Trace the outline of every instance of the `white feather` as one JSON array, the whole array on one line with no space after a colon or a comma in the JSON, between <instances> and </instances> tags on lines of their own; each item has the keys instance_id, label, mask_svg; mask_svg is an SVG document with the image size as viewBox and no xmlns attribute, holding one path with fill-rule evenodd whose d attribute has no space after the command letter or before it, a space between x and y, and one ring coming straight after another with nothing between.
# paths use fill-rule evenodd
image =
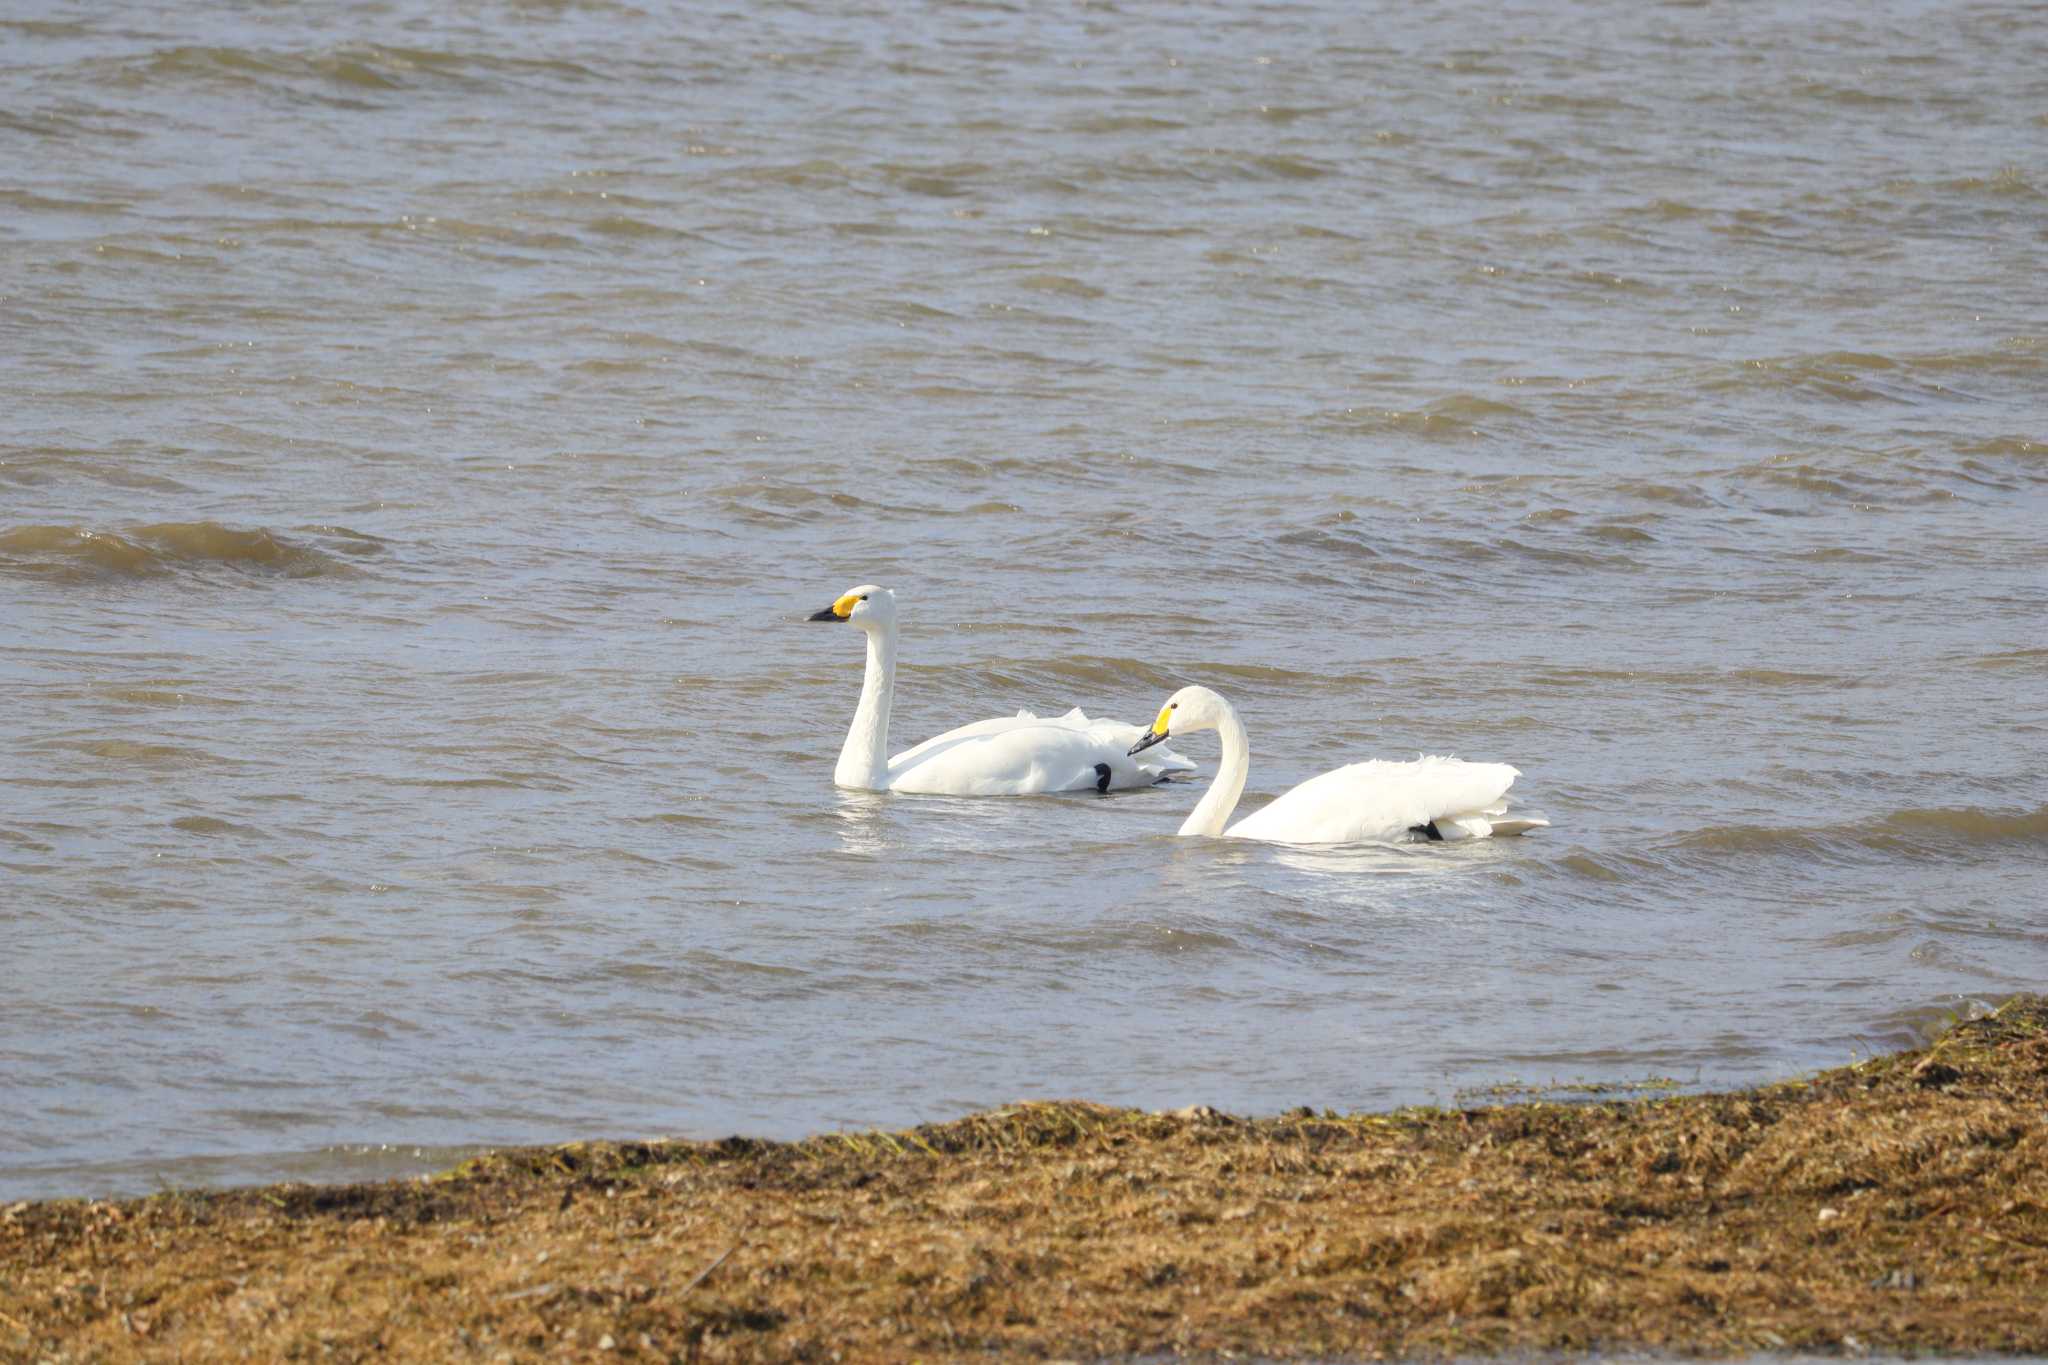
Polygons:
<instances>
[{"instance_id":1,"label":"white feather","mask_svg":"<svg viewBox=\"0 0 2048 1365\"><path fill-rule=\"evenodd\" d=\"M812 618L854 625L867 636L867 662L860 701L835 769L835 783L849 788L966 796L1017 795L1103 789L1102 768L1107 767L1109 789L1141 787L1161 781L1169 771L1192 771L1195 764L1166 748L1148 750L1142 763L1127 752L1144 733L1135 725L1087 717L1078 707L1051 720L1022 709L1014 716L980 721L954 729L886 758L896 662L896 606L893 592L871 584L849 590L831 609Z\"/></svg>"},{"instance_id":2,"label":"white feather","mask_svg":"<svg viewBox=\"0 0 2048 1365\"><path fill-rule=\"evenodd\" d=\"M1337 768L1301 783L1250 816L1226 828L1249 773L1249 742L1231 704L1208 688L1190 687L1177 692L1162 711L1171 736L1211 728L1220 731L1224 755L1211 789L1179 829L1182 835L1213 835L1305 844L1408 840L1432 824L1446 842L1522 833L1549 823L1539 817L1507 817L1505 797L1519 770L1505 763L1476 763L1445 756L1425 756L1409 762L1370 760Z\"/></svg>"},{"instance_id":3,"label":"white feather","mask_svg":"<svg viewBox=\"0 0 2048 1365\"><path fill-rule=\"evenodd\" d=\"M1143 763L1126 752L1143 734L1138 726L1109 720L1091 720L1078 707L1057 719L1040 719L1026 709L1014 717L977 722L943 733L889 759L887 788L899 792L962 795L1011 795L1095 789L1101 784L1097 764L1109 764L1111 790L1145 786L1161 781L1169 771L1193 771L1195 764L1173 751L1145 750Z\"/></svg>"}]
</instances>

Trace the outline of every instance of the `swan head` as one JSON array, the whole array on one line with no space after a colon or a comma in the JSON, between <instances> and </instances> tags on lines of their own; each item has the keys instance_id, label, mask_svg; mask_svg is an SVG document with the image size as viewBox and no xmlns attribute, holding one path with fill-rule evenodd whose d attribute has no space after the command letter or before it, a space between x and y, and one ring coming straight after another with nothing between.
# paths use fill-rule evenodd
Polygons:
<instances>
[{"instance_id":1,"label":"swan head","mask_svg":"<svg viewBox=\"0 0 2048 1365\"><path fill-rule=\"evenodd\" d=\"M1161 708L1148 733L1127 752L1133 755L1167 739L1202 730L1216 729L1230 709L1229 704L1216 692L1202 686L1188 686L1174 693Z\"/></svg>"},{"instance_id":2,"label":"swan head","mask_svg":"<svg viewBox=\"0 0 2048 1365\"><path fill-rule=\"evenodd\" d=\"M895 623L895 599L892 591L872 584L865 584L847 590L830 605L806 618L813 622L834 622L853 625L865 631L871 631Z\"/></svg>"}]
</instances>

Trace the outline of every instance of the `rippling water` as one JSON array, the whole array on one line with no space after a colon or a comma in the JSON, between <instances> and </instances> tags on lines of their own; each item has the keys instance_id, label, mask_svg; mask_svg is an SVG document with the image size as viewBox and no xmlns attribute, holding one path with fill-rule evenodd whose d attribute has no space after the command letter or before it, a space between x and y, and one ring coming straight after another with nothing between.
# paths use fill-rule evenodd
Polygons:
<instances>
[{"instance_id":1,"label":"rippling water","mask_svg":"<svg viewBox=\"0 0 2048 1365\"><path fill-rule=\"evenodd\" d=\"M2048 979L2048 633L2046 17L2031 4L1658 4L1232 7L780 4L675 15L614 3L221 4L58 6L0 28L0 1196L415 1170L479 1142L909 1123L1030 1095L1257 1110L1451 1100L1463 1086L1669 1077L1697 1086L1776 1078L1906 1041L1936 1018ZM1482 845L1306 850L1171 838L1199 789L1001 802L845 795L829 779L859 683L860 642L800 617L865 580L896 587L905 615L896 740L1024 706L1142 718L1187 680L1232 696L1253 734L1251 803L1341 760L1443 750L1519 764L1518 803L1557 822L1531 838Z\"/></svg>"}]
</instances>

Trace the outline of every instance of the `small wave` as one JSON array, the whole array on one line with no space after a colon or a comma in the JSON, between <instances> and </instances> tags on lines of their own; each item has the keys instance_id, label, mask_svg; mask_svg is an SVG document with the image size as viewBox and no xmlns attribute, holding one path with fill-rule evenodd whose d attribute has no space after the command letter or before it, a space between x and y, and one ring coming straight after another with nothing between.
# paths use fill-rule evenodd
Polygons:
<instances>
[{"instance_id":1,"label":"small wave","mask_svg":"<svg viewBox=\"0 0 2048 1365\"><path fill-rule=\"evenodd\" d=\"M1879 481L1860 474L1803 463L1790 463L1791 457L1778 457L1729 471L1735 479L1839 499L1864 497L1880 486Z\"/></svg>"},{"instance_id":2,"label":"small wave","mask_svg":"<svg viewBox=\"0 0 2048 1365\"><path fill-rule=\"evenodd\" d=\"M42 573L73 571L137 577L168 573L185 566L225 566L233 569L291 577L310 577L337 571L344 566L325 553L262 529L240 530L209 521L147 525L122 533L52 525L28 525L0 533L0 567ZM368 540L342 528L328 528L337 535Z\"/></svg>"},{"instance_id":3,"label":"small wave","mask_svg":"<svg viewBox=\"0 0 2048 1365\"><path fill-rule=\"evenodd\" d=\"M954 671L939 686L976 695L1015 696L1042 715L1057 714L1067 704L1061 700L1069 689L1087 688L1163 695L1178 684L1176 674L1149 660L1107 655L1081 655L1030 660L994 659L968 669ZM1092 708L1090 718L1100 718Z\"/></svg>"},{"instance_id":4,"label":"small wave","mask_svg":"<svg viewBox=\"0 0 2048 1365\"><path fill-rule=\"evenodd\" d=\"M2007 457L2048 457L2048 440L2024 438L2015 436L1989 439L1956 447L1959 453L1967 455Z\"/></svg>"},{"instance_id":5,"label":"small wave","mask_svg":"<svg viewBox=\"0 0 2048 1365\"><path fill-rule=\"evenodd\" d=\"M1659 292L1657 287L1647 282L1607 271L1588 269L1573 272L1570 277L1576 283L1590 285L1602 290L1645 293ZM1619 240L1633 243L1638 240L1632 234L1616 233L1610 235L1609 240Z\"/></svg>"},{"instance_id":6,"label":"small wave","mask_svg":"<svg viewBox=\"0 0 2048 1365\"><path fill-rule=\"evenodd\" d=\"M1726 676L1749 684L1766 687L1813 687L1835 689L1858 686L1854 680L1833 674L1779 670L1764 668L1744 668L1730 671Z\"/></svg>"},{"instance_id":7,"label":"small wave","mask_svg":"<svg viewBox=\"0 0 2048 1365\"><path fill-rule=\"evenodd\" d=\"M2008 166L1992 176L1966 176L1941 182L1941 189L1970 194L1987 194L2028 198L2042 198L2044 193L2032 184L2018 166Z\"/></svg>"},{"instance_id":8,"label":"small wave","mask_svg":"<svg viewBox=\"0 0 2048 1365\"><path fill-rule=\"evenodd\" d=\"M114 63L111 79L118 84L139 85L197 82L283 87L295 85L335 88L347 95L375 95L412 88L437 87L471 91L506 83L521 85L566 79L579 82L596 78L589 68L561 58L518 58L374 44L351 44L327 50L296 52L229 46L180 45Z\"/></svg>"},{"instance_id":9,"label":"small wave","mask_svg":"<svg viewBox=\"0 0 2048 1365\"><path fill-rule=\"evenodd\" d=\"M1239 182L1310 181L1336 174L1336 166L1298 155L1217 149L1204 157L1162 157L1137 152L1076 170L1073 179L1085 185L1105 181L1112 183L1183 182L1205 185Z\"/></svg>"},{"instance_id":10,"label":"small wave","mask_svg":"<svg viewBox=\"0 0 2048 1365\"><path fill-rule=\"evenodd\" d=\"M0 205L28 212L114 217L131 211L132 205L124 201L96 201L53 198L22 190L0 190Z\"/></svg>"},{"instance_id":11,"label":"small wave","mask_svg":"<svg viewBox=\"0 0 2048 1365\"><path fill-rule=\"evenodd\" d=\"M1973 666L1981 668L1997 668L2048 669L2048 649L2024 648L1987 654L1972 660Z\"/></svg>"},{"instance_id":12,"label":"small wave","mask_svg":"<svg viewBox=\"0 0 2048 1365\"><path fill-rule=\"evenodd\" d=\"M891 176L892 183L898 188L908 193L937 198L957 198L973 192L973 182L969 179L941 175L903 174Z\"/></svg>"},{"instance_id":13,"label":"small wave","mask_svg":"<svg viewBox=\"0 0 2048 1365\"><path fill-rule=\"evenodd\" d=\"M1888 355L1874 352L1836 351L1751 358L1702 380L1705 391L1787 391L1850 402L1882 402L1913 406L1950 403L1958 396L1956 373L1973 380L1984 378L2032 379L2039 374L2040 356L2025 338L2015 338L2011 344L1979 350Z\"/></svg>"},{"instance_id":14,"label":"small wave","mask_svg":"<svg viewBox=\"0 0 2048 1365\"><path fill-rule=\"evenodd\" d=\"M1302 120L1326 116L1340 111L1340 107L1335 105L1295 106L1261 105L1255 110L1260 121L1286 126Z\"/></svg>"},{"instance_id":15,"label":"small wave","mask_svg":"<svg viewBox=\"0 0 2048 1365\"><path fill-rule=\"evenodd\" d=\"M1621 544L1654 544L1657 537L1639 528L1625 525L1606 524L1586 528L1580 533L1590 538Z\"/></svg>"},{"instance_id":16,"label":"small wave","mask_svg":"<svg viewBox=\"0 0 2048 1365\"><path fill-rule=\"evenodd\" d=\"M1905 809L1886 817L1880 828L1900 836L1937 837L1945 841L1969 843L2034 842L2048 843L2048 804L2031 812L2008 814L1969 808Z\"/></svg>"},{"instance_id":17,"label":"small wave","mask_svg":"<svg viewBox=\"0 0 2048 1365\"><path fill-rule=\"evenodd\" d=\"M1878 401L1913 403L1939 397L1939 391L1929 384L1914 380L1909 362L1880 354L1838 351L1815 354L1747 359L1737 370L1705 380L1703 387L1709 392L1762 390L1793 391L1849 402Z\"/></svg>"},{"instance_id":18,"label":"small wave","mask_svg":"<svg viewBox=\"0 0 2048 1365\"><path fill-rule=\"evenodd\" d=\"M1016 282L1019 287L1032 291L1088 299L1104 298L1106 290L1072 277L1047 273L1037 273L1021 277Z\"/></svg>"},{"instance_id":19,"label":"small wave","mask_svg":"<svg viewBox=\"0 0 2048 1365\"><path fill-rule=\"evenodd\" d=\"M133 764L142 767L168 769L233 764L239 761L194 747L116 738L102 739L81 738L46 742L36 746L62 752L73 752L116 763Z\"/></svg>"},{"instance_id":20,"label":"small wave","mask_svg":"<svg viewBox=\"0 0 2048 1365\"><path fill-rule=\"evenodd\" d=\"M1855 680L1838 675L1759 668L1675 670L1580 668L1534 668L1524 675L1527 684L1576 688L1591 685L1619 685L1630 691L1666 687L1697 693L1718 692L1738 688L1800 688L1841 689L1858 685Z\"/></svg>"},{"instance_id":21,"label":"small wave","mask_svg":"<svg viewBox=\"0 0 2048 1365\"><path fill-rule=\"evenodd\" d=\"M1351 533L1314 528L1306 528L1284 533L1276 538L1276 544L1360 559L1380 559L1381 553L1363 540L1362 533Z\"/></svg>"},{"instance_id":22,"label":"small wave","mask_svg":"<svg viewBox=\"0 0 2048 1365\"><path fill-rule=\"evenodd\" d=\"M2005 813L1974 808L1906 808L1866 821L1820 826L1783 827L1750 825L1712 827L1685 834L1673 846L1683 852L1712 853L1827 855L1848 849L1878 852L1932 853L1997 844L2048 844L2048 804L2029 812Z\"/></svg>"},{"instance_id":23,"label":"small wave","mask_svg":"<svg viewBox=\"0 0 2048 1365\"><path fill-rule=\"evenodd\" d=\"M1636 561L1619 552L1605 554L1525 543L1510 537L1503 537L1497 542L1498 550L1529 560L1561 569L1630 568L1636 566Z\"/></svg>"},{"instance_id":24,"label":"small wave","mask_svg":"<svg viewBox=\"0 0 2048 1365\"><path fill-rule=\"evenodd\" d=\"M1429 404L1428 411L1433 415L1463 421L1473 421L1503 417L1523 417L1527 415L1522 409L1503 401L1465 394L1452 394Z\"/></svg>"},{"instance_id":25,"label":"small wave","mask_svg":"<svg viewBox=\"0 0 2048 1365\"><path fill-rule=\"evenodd\" d=\"M1306 180L1322 178L1334 173L1335 167L1306 157L1277 153L1267 153L1252 157L1243 165L1244 174L1249 178L1263 179Z\"/></svg>"},{"instance_id":26,"label":"small wave","mask_svg":"<svg viewBox=\"0 0 2048 1365\"><path fill-rule=\"evenodd\" d=\"M1790 93L1798 97L1854 107L1885 108L1909 106L1914 100L1909 96L1888 90L1861 89L1818 80L1794 86Z\"/></svg>"},{"instance_id":27,"label":"small wave","mask_svg":"<svg viewBox=\"0 0 2048 1365\"><path fill-rule=\"evenodd\" d=\"M97 689L97 695L109 700L130 705L179 707L196 706L229 707L240 706L242 702L181 690L168 686L105 686Z\"/></svg>"},{"instance_id":28,"label":"small wave","mask_svg":"<svg viewBox=\"0 0 2048 1365\"><path fill-rule=\"evenodd\" d=\"M1627 879L1626 874L1584 853L1574 853L1560 860L1560 865L1579 877L1605 883L1619 882Z\"/></svg>"},{"instance_id":29,"label":"small wave","mask_svg":"<svg viewBox=\"0 0 2048 1365\"><path fill-rule=\"evenodd\" d=\"M302 532L319 536L333 542L331 549L339 553L360 557L368 557L382 554L391 542L386 538L334 524L316 524L298 528Z\"/></svg>"},{"instance_id":30,"label":"small wave","mask_svg":"<svg viewBox=\"0 0 2048 1365\"><path fill-rule=\"evenodd\" d=\"M1322 433L1399 434L1440 441L1464 441L1478 438L1481 434L1470 420L1455 413L1373 408L1347 408L1313 413L1305 419L1310 430Z\"/></svg>"},{"instance_id":31,"label":"small wave","mask_svg":"<svg viewBox=\"0 0 2048 1365\"><path fill-rule=\"evenodd\" d=\"M1615 484L1615 490L1622 495L1650 502L1673 505L1690 509L1707 509L1722 506L1719 502L1698 487L1624 480Z\"/></svg>"},{"instance_id":32,"label":"small wave","mask_svg":"<svg viewBox=\"0 0 2048 1365\"><path fill-rule=\"evenodd\" d=\"M672 237L688 235L676 229L624 214L612 213L593 219L587 226L590 231L607 236L626 238L641 238Z\"/></svg>"},{"instance_id":33,"label":"small wave","mask_svg":"<svg viewBox=\"0 0 2048 1365\"><path fill-rule=\"evenodd\" d=\"M181 817L170 822L171 827L182 832L201 835L253 835L259 832L252 827L211 816L194 815Z\"/></svg>"},{"instance_id":34,"label":"small wave","mask_svg":"<svg viewBox=\"0 0 2048 1365\"><path fill-rule=\"evenodd\" d=\"M1184 121L1143 115L1097 115L1078 119L1067 125L1075 132L1091 135L1109 135L1133 132L1174 131L1187 127Z\"/></svg>"}]
</instances>

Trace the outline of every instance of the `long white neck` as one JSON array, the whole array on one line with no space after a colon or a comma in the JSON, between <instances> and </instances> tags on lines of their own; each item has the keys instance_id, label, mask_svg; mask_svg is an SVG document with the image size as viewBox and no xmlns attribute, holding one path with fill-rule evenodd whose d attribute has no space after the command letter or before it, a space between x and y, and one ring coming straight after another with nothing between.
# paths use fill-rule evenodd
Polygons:
<instances>
[{"instance_id":1,"label":"long white neck","mask_svg":"<svg viewBox=\"0 0 2048 1365\"><path fill-rule=\"evenodd\" d=\"M896 658L896 629L892 622L867 631L867 659L860 701L835 769L834 780L837 786L881 791L887 787L887 746L891 715Z\"/></svg>"},{"instance_id":2,"label":"long white neck","mask_svg":"<svg viewBox=\"0 0 2048 1365\"><path fill-rule=\"evenodd\" d=\"M1179 836L1221 836L1249 778L1249 747L1247 733L1232 707L1225 701L1217 727L1221 743L1221 756L1217 773L1208 790L1178 831Z\"/></svg>"}]
</instances>

